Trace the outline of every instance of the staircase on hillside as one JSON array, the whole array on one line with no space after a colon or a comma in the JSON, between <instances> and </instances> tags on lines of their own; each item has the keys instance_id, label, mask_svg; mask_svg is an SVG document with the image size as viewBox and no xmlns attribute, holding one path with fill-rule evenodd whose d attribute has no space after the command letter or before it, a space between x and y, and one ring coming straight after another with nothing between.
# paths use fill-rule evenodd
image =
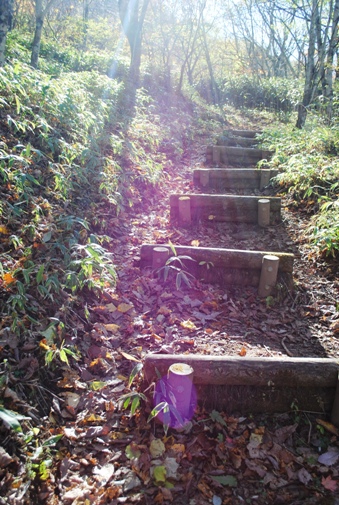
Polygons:
<instances>
[{"instance_id":1,"label":"staircase on hillside","mask_svg":"<svg viewBox=\"0 0 339 505\"><path fill-rule=\"evenodd\" d=\"M234 356L171 355L149 354L145 360L145 377L148 382L157 381L159 372L165 377L172 364L182 364L181 374L193 373L194 394L190 400L193 404L195 399L206 408L246 413L253 412L288 412L294 403L302 410L332 412L333 422L339 422L338 364L332 359L292 358L250 358ZM216 222L246 223L262 230L281 221L281 198L264 195L265 190L276 173L266 168L264 161L272 157L272 152L258 148L256 137L259 132L231 130L217 139L217 144L206 148L206 166L194 169L192 173L193 184L201 193L170 196L170 219L184 229L198 224L202 221ZM209 283L217 283L223 286L252 286L258 289L258 302L274 292L276 282L283 277L285 285L293 287L293 255L282 251L271 251L268 244L266 251L236 250L220 248L218 243L215 248L176 246L177 254L188 256L196 261L187 263L193 276ZM164 265L171 255L171 246L164 244L143 244L140 253L140 267L151 267L156 269ZM187 387L183 381L183 391L171 385L179 405ZM162 399L170 402L169 398Z\"/></svg>"}]
</instances>

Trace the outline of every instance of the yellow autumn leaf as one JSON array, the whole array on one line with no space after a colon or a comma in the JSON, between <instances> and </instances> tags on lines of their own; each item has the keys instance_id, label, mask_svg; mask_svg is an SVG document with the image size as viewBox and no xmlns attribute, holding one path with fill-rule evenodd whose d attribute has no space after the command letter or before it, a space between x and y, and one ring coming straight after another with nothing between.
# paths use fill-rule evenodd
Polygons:
<instances>
[{"instance_id":1,"label":"yellow autumn leaf","mask_svg":"<svg viewBox=\"0 0 339 505\"><path fill-rule=\"evenodd\" d=\"M191 330L197 330L197 328L193 322L189 320L185 320L187 321L182 321L180 324L183 328Z\"/></svg>"},{"instance_id":2,"label":"yellow autumn leaf","mask_svg":"<svg viewBox=\"0 0 339 505\"><path fill-rule=\"evenodd\" d=\"M118 305L117 310L122 313L126 313L127 312L134 307L133 305L125 303L122 303Z\"/></svg>"},{"instance_id":3,"label":"yellow autumn leaf","mask_svg":"<svg viewBox=\"0 0 339 505\"><path fill-rule=\"evenodd\" d=\"M114 333L118 331L120 327L116 324L110 323L112 324L105 324L103 325L105 328L107 330Z\"/></svg>"},{"instance_id":4,"label":"yellow autumn leaf","mask_svg":"<svg viewBox=\"0 0 339 505\"><path fill-rule=\"evenodd\" d=\"M184 453L186 449L184 444L179 443L175 443L169 448L176 453Z\"/></svg>"},{"instance_id":5,"label":"yellow autumn leaf","mask_svg":"<svg viewBox=\"0 0 339 505\"><path fill-rule=\"evenodd\" d=\"M14 276L10 273L5 273L2 278L5 285L7 286L15 282L16 282L16 280Z\"/></svg>"},{"instance_id":6,"label":"yellow autumn leaf","mask_svg":"<svg viewBox=\"0 0 339 505\"><path fill-rule=\"evenodd\" d=\"M191 245L194 247L198 247L200 243L200 241L198 240L193 240L192 242L191 240Z\"/></svg>"},{"instance_id":7,"label":"yellow autumn leaf","mask_svg":"<svg viewBox=\"0 0 339 505\"><path fill-rule=\"evenodd\" d=\"M5 225L0 225L0 233L5 235L9 235L10 233L8 229Z\"/></svg>"},{"instance_id":8,"label":"yellow autumn leaf","mask_svg":"<svg viewBox=\"0 0 339 505\"><path fill-rule=\"evenodd\" d=\"M97 415L92 413L93 414L91 414L83 419L82 424L84 424L96 422L103 422L104 420L101 416Z\"/></svg>"}]
</instances>

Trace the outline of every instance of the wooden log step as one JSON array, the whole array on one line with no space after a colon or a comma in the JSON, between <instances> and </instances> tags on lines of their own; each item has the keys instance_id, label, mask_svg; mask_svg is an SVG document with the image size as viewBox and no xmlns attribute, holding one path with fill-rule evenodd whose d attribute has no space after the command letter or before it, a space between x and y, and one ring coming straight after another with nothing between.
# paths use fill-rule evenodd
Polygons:
<instances>
[{"instance_id":1,"label":"wooden log step","mask_svg":"<svg viewBox=\"0 0 339 505\"><path fill-rule=\"evenodd\" d=\"M229 195L205 194L189 194L185 195L173 194L170 197L170 220L179 220L179 207L181 198L190 199L190 217L193 222L201 220L206 220L222 222L243 223L258 223L258 208L261 197L257 196ZM281 220L281 199L278 197L269 197L270 205L270 224L279 223Z\"/></svg>"},{"instance_id":2,"label":"wooden log step","mask_svg":"<svg viewBox=\"0 0 339 505\"><path fill-rule=\"evenodd\" d=\"M217 146L235 146L248 148L253 147L255 147L257 143L255 139L247 137L241 137L225 136L221 136L217 138L216 143Z\"/></svg>"},{"instance_id":3,"label":"wooden log step","mask_svg":"<svg viewBox=\"0 0 339 505\"><path fill-rule=\"evenodd\" d=\"M206 153L206 163L209 164L213 163L216 167L220 164L225 164L231 166L247 167L256 165L260 161L264 159L269 160L273 154L273 151L260 149L239 147L217 146L207 146Z\"/></svg>"},{"instance_id":4,"label":"wooden log step","mask_svg":"<svg viewBox=\"0 0 339 505\"><path fill-rule=\"evenodd\" d=\"M251 251L232 249L215 248L182 246L175 246L175 251L178 256L188 256L195 261L183 261L188 271L198 279L202 280L209 283L215 283L228 286L244 286L259 287L260 279L262 272L264 257L273 255L279 258L278 273L278 280L282 275L287 285L292 285L292 279L294 255L287 253L275 252ZM139 264L140 268L151 267L155 268L155 264L153 261L154 249L164 248L168 250L168 254L163 257L163 263L173 255L170 245L148 244L142 244L140 251L140 257Z\"/></svg>"},{"instance_id":5,"label":"wooden log step","mask_svg":"<svg viewBox=\"0 0 339 505\"><path fill-rule=\"evenodd\" d=\"M220 190L233 189L262 189L269 184L270 180L278 174L277 170L249 168L198 168L193 170L193 182L195 186Z\"/></svg>"},{"instance_id":6,"label":"wooden log step","mask_svg":"<svg viewBox=\"0 0 339 505\"><path fill-rule=\"evenodd\" d=\"M262 135L262 131L244 130L230 129L232 130L225 130L224 133L225 136L232 136L241 137L254 138L258 135Z\"/></svg>"},{"instance_id":7,"label":"wooden log step","mask_svg":"<svg viewBox=\"0 0 339 505\"><path fill-rule=\"evenodd\" d=\"M337 389L339 366L335 359L327 358L275 358L192 355L169 355L149 354L145 356L144 367L145 381L149 384L158 380L157 370L164 378L170 366L175 363L185 363L193 368L193 382L197 396L197 402L202 406L209 409L224 410L229 413L238 412L245 414L254 413L270 413L285 412L296 409L318 412L333 413L333 421L337 420L335 408L338 393Z\"/></svg>"}]
</instances>

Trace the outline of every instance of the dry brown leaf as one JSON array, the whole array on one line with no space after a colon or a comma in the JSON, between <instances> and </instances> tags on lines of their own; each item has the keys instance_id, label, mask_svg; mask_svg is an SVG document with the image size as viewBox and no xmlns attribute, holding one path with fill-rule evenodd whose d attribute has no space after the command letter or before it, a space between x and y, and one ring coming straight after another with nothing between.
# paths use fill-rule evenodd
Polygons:
<instances>
[{"instance_id":1,"label":"dry brown leaf","mask_svg":"<svg viewBox=\"0 0 339 505\"><path fill-rule=\"evenodd\" d=\"M331 423L325 421L321 419L316 419L316 421L319 425L323 426L326 430L333 434L337 436L339 435L339 430Z\"/></svg>"},{"instance_id":2,"label":"dry brown leaf","mask_svg":"<svg viewBox=\"0 0 339 505\"><path fill-rule=\"evenodd\" d=\"M119 329L120 328L119 325L111 323L109 324L104 324L105 329L113 333L116 333Z\"/></svg>"},{"instance_id":3,"label":"dry brown leaf","mask_svg":"<svg viewBox=\"0 0 339 505\"><path fill-rule=\"evenodd\" d=\"M132 304L122 303L118 305L117 310L122 313L126 313L127 312L133 308L135 307Z\"/></svg>"},{"instance_id":4,"label":"dry brown leaf","mask_svg":"<svg viewBox=\"0 0 339 505\"><path fill-rule=\"evenodd\" d=\"M139 362L142 361L136 358L132 355L129 354L125 352L120 350L120 354L126 358L127 359L131 361Z\"/></svg>"},{"instance_id":5,"label":"dry brown leaf","mask_svg":"<svg viewBox=\"0 0 339 505\"><path fill-rule=\"evenodd\" d=\"M107 310L111 313L116 311L117 309L117 307L112 303L110 303L106 305L105 308Z\"/></svg>"}]
</instances>

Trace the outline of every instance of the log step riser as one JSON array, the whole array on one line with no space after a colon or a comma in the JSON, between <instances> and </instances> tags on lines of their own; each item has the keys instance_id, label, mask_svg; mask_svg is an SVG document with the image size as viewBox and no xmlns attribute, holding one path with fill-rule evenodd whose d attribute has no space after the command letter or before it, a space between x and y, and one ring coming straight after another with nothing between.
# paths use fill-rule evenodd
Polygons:
<instances>
[{"instance_id":1,"label":"log step riser","mask_svg":"<svg viewBox=\"0 0 339 505\"><path fill-rule=\"evenodd\" d=\"M203 408L225 410L229 413L239 412L245 414L262 412L269 413L286 412L297 408L303 410L336 414L331 410L336 399L336 390L339 366L334 359L308 358L254 358L222 357L191 355L172 355L164 356L150 354L146 356L144 365L145 379L149 384L157 380L156 370L164 377L170 365L174 363L187 363L194 369L193 382L196 392L198 402Z\"/></svg>"},{"instance_id":2,"label":"log step riser","mask_svg":"<svg viewBox=\"0 0 339 505\"><path fill-rule=\"evenodd\" d=\"M219 191L239 189L257 190L262 189L269 184L271 179L277 175L279 171L267 170L265 171L256 169L246 168L233 169L229 168L222 169L214 168L216 169L198 168L193 171L193 182L196 187L215 189ZM268 172L267 176L265 172Z\"/></svg>"},{"instance_id":3,"label":"log step riser","mask_svg":"<svg viewBox=\"0 0 339 505\"><path fill-rule=\"evenodd\" d=\"M293 281L292 276L294 255L285 253L270 253L259 251L249 251L225 249L195 247L175 246L177 256L188 256L195 261L183 261L187 269L195 278L212 284L216 283L223 286L249 286L259 288L260 280L262 274L263 262L264 257L273 254L279 258L278 277L278 282L283 278L287 286L291 286ZM170 246L166 245L162 245L142 244L140 252L140 259L139 264L140 268L151 267L154 265L153 260L154 249L160 247L168 250L168 254L164 261L172 255Z\"/></svg>"},{"instance_id":4,"label":"log step riser","mask_svg":"<svg viewBox=\"0 0 339 505\"><path fill-rule=\"evenodd\" d=\"M255 166L260 161L264 159L269 160L274 152L271 151L252 148L231 147L223 146L207 146L206 153L206 164L211 166L211 163L216 166L223 164L237 167L239 166L248 167Z\"/></svg>"},{"instance_id":5,"label":"log step riser","mask_svg":"<svg viewBox=\"0 0 339 505\"><path fill-rule=\"evenodd\" d=\"M211 221L254 224L258 222L258 208L260 197L249 196L227 195L189 194L184 196L190 198L190 215L192 222L205 221ZM270 197L270 224L281 223L281 199L276 197ZM176 194L170 196L170 217L171 221L175 221L179 219L179 200L183 195Z\"/></svg>"}]
</instances>

